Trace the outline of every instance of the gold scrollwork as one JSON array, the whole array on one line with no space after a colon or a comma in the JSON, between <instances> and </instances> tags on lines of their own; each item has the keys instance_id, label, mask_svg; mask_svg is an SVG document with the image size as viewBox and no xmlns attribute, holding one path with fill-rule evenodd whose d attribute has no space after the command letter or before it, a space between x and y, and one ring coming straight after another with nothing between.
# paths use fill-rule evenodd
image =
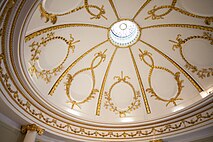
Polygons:
<instances>
[{"instance_id":1,"label":"gold scrollwork","mask_svg":"<svg viewBox=\"0 0 213 142\"><path fill-rule=\"evenodd\" d=\"M103 51L105 52L99 52L95 54L95 56L92 61L90 67L82 69L82 70L77 71L74 75L68 74L67 77L67 82L65 84L66 90L66 94L69 100L67 103L71 103L72 104L71 109L72 107L72 110L75 105L79 107L80 109L80 106L79 105L89 101L89 100L93 99L95 94L100 91L97 89L95 89L96 80L95 79L95 74L94 69L98 67L101 63L105 61L106 57L106 54L105 54L107 50ZM88 97L85 99L81 101L77 101L72 98L70 94L70 88L75 77L81 73L87 71L91 70L89 71L91 71L92 81L93 83L91 91Z\"/></svg>"},{"instance_id":2,"label":"gold scrollwork","mask_svg":"<svg viewBox=\"0 0 213 142\"><path fill-rule=\"evenodd\" d=\"M186 63L185 66L189 71L190 69L192 73L197 73L198 77L202 79L206 77L208 77L213 76L213 68L208 68L198 69L198 67L190 63L185 57L183 53L183 45L187 42L194 39L202 39L210 41L210 44L213 45L213 39L211 34L206 32L205 31L201 37L200 35L194 36L190 36L185 39L182 39L180 34L177 35L176 40L177 41L169 40L169 41L175 44L173 46L172 48L175 52L175 48L180 50L180 54L182 58L185 62Z\"/></svg>"},{"instance_id":3,"label":"gold scrollwork","mask_svg":"<svg viewBox=\"0 0 213 142\"><path fill-rule=\"evenodd\" d=\"M69 134L71 134L90 137L93 138L104 138L109 139L109 137L112 138L116 139L125 138L135 138L148 137L156 135L160 135L174 132L189 128L190 127L194 127L202 123L208 122L212 122L211 121L213 117L212 107L209 107L204 110L198 112L189 116L180 119L174 122L169 122L165 124L154 127L151 127L143 129L136 129L124 131L119 131L112 129L113 130L93 129L93 127L87 127L77 126L71 123L64 122L63 120L54 117L49 114L35 108L34 105L27 101L22 96L19 91L13 88L13 82L11 85L11 78L3 68L1 64L4 58L4 56L2 52L0 55L0 80L2 84L7 91L11 98L13 98L16 103L24 110L29 114L33 116L39 121L52 127L65 132Z\"/></svg>"},{"instance_id":4,"label":"gold scrollwork","mask_svg":"<svg viewBox=\"0 0 213 142\"><path fill-rule=\"evenodd\" d=\"M70 14L76 12L85 8L88 13L92 16L90 19L100 19L102 16L104 19L108 19L103 15L105 14L105 10L103 5L102 4L101 8L95 5L92 5L88 4L88 0L84 0L84 5L82 6L80 6L69 11L61 14L57 14L49 13L46 11L42 5L42 3L40 3L39 7L40 9L41 17L44 17L46 19L45 23L46 23L50 20L52 24L55 24L57 21L58 16L62 16ZM99 11L98 13L94 13L89 9L91 8L95 9Z\"/></svg>"},{"instance_id":5,"label":"gold scrollwork","mask_svg":"<svg viewBox=\"0 0 213 142\"><path fill-rule=\"evenodd\" d=\"M101 8L97 6L93 5L89 5L88 2L88 0L84 0L84 5L88 13L92 16L94 16L89 19L100 19L102 16L104 19L108 19L102 14L105 14L106 13L104 9L104 7L102 4ZM94 8L100 11L99 12L98 14L94 14L94 13L90 11L90 8Z\"/></svg>"},{"instance_id":6,"label":"gold scrollwork","mask_svg":"<svg viewBox=\"0 0 213 142\"><path fill-rule=\"evenodd\" d=\"M158 100L163 101L163 102L167 102L166 106L167 106L171 103L172 103L176 106L177 105L176 102L178 100L184 100L181 98L179 98L180 92L181 94L182 89L184 86L182 85L183 81L184 80L180 80L180 72L173 73L172 71L164 67L156 66L155 67L154 61L152 57L152 54L149 52L145 50L143 53L143 51L139 49L140 53L139 56L142 61L151 68L149 72L148 80L149 86L149 88L145 90L153 95L151 95L151 97L155 97L157 101ZM175 81L176 79L178 89L177 92L177 93L174 97L169 99L165 99L157 95L157 94L154 90L152 86L151 80L153 71L155 69L157 69L165 71L169 73L174 76ZM150 59L151 63L151 64L147 62L145 58L146 56Z\"/></svg>"},{"instance_id":7,"label":"gold scrollwork","mask_svg":"<svg viewBox=\"0 0 213 142\"><path fill-rule=\"evenodd\" d=\"M80 61L87 55L102 45L108 41L109 40L106 40L100 43L88 50L84 53L72 63L66 68L66 69L60 76L54 84L48 94L50 95L54 95L53 94L58 86L62 80L74 66Z\"/></svg>"},{"instance_id":8,"label":"gold scrollwork","mask_svg":"<svg viewBox=\"0 0 213 142\"><path fill-rule=\"evenodd\" d=\"M178 0L173 0L171 5L170 5L168 10L167 11L163 13L158 15L154 13L160 9L163 9L161 7L163 6L159 7L158 7L155 5L151 11L150 9L147 13L151 16L146 17L145 20L150 19L148 18L152 18L152 20L163 19L163 16L165 16L169 14L172 10L172 8L176 5L177 1Z\"/></svg>"},{"instance_id":9,"label":"gold scrollwork","mask_svg":"<svg viewBox=\"0 0 213 142\"><path fill-rule=\"evenodd\" d=\"M163 5L158 7L156 6L153 7L153 9L148 11L148 14L151 15L145 18L146 19L152 18L152 20L164 19L164 16L168 15L172 10L174 10L184 15L189 16L194 18L203 19L204 19L205 24L210 25L211 23L212 21L213 23L213 17L203 16L197 15L189 12L180 8L176 7L175 6L175 5L177 1L178 0L173 0L172 4L170 5ZM158 11L164 9L169 9L169 10L162 14L156 14L157 10Z\"/></svg>"},{"instance_id":10,"label":"gold scrollwork","mask_svg":"<svg viewBox=\"0 0 213 142\"><path fill-rule=\"evenodd\" d=\"M62 71L63 65L67 59L70 53L70 51L71 49L73 53L74 52L75 46L74 44L78 42L80 42L80 40L76 41L74 41L74 39L70 33L70 39L68 40L65 38L61 36L55 36L53 32L50 33L48 33L46 37L42 37L40 42L35 42L35 41L30 45L29 46L31 49L32 54L31 55L31 60L30 64L31 64L30 68L27 70L31 73L32 77L34 73L38 79L38 77L40 77L45 80L47 84L48 83L51 81L52 76L56 76L58 72ZM38 69L36 64L39 59L39 55L41 54L41 47L45 47L46 46L48 42L52 41L53 40L61 40L65 42L68 46L67 53L65 57L61 63L56 67L50 70L42 70Z\"/></svg>"},{"instance_id":11,"label":"gold scrollwork","mask_svg":"<svg viewBox=\"0 0 213 142\"><path fill-rule=\"evenodd\" d=\"M109 110L115 112L117 115L118 113L120 117L125 117L127 112L128 113L129 113L133 111L134 110L138 109L140 107L141 103L139 99L140 95L140 92L139 91L135 91L135 89L133 85L128 81L127 80L131 78L128 76L123 76L123 72L121 72L121 76L116 76L113 78L118 80L117 81L113 83L109 90L109 92L105 92L105 97L106 101L104 106L105 106L106 109L110 108L109 109ZM120 109L117 107L115 105L112 101L111 94L112 89L118 84L120 83L124 83L128 85L132 90L134 95L133 99L134 101L125 109Z\"/></svg>"},{"instance_id":12,"label":"gold scrollwork","mask_svg":"<svg viewBox=\"0 0 213 142\"><path fill-rule=\"evenodd\" d=\"M113 140L118 139L118 140L126 138L129 139L134 138L153 137L153 135L161 135L176 132L180 132L184 130L189 128L193 129L193 127L203 126L211 123L213 117L212 108L211 106L204 110L203 108L194 114L194 113L189 116L184 116L172 122L168 122L163 124L163 125L159 123L159 126L143 128L144 129L134 128L134 127L130 130L126 130L104 129L100 129L92 127L84 127L83 125L79 125L73 124L71 120L70 123L59 117L55 117L50 113L41 109L41 111L35 104L31 104L26 100L26 96L18 89L14 82L12 77L8 71L7 67L6 58L4 57L4 53L0 53L0 81L2 86L4 86L0 90L4 88L7 93L12 100L10 103L13 103L13 101L17 104L17 108L13 108L18 110L23 109L22 110L36 119L40 123L45 124L52 128L65 132L68 134L72 134L78 136L82 136L90 138L100 138L103 140L107 140L111 139ZM16 12L15 19L19 16L24 4L25 4L26 0L22 0L19 7L19 11ZM4 25L8 25L9 19L8 17ZM2 42L2 49L6 48L4 42ZM13 26L17 23L15 21L12 25ZM8 13L6 17L11 16ZM12 34L15 28L13 28L11 34ZM6 28L3 28L4 33ZM7 12L11 14L11 11ZM3 59L5 64L3 64ZM7 37L3 35L3 37ZM12 44L12 37L11 40Z\"/></svg>"}]
</instances>

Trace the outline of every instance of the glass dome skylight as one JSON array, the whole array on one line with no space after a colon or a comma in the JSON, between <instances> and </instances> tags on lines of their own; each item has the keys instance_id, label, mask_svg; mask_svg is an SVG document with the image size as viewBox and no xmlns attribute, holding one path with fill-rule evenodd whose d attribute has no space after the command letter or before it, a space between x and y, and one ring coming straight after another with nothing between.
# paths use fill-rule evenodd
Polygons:
<instances>
[{"instance_id":1,"label":"glass dome skylight","mask_svg":"<svg viewBox=\"0 0 213 142\"><path fill-rule=\"evenodd\" d=\"M111 28L109 32L109 38L112 44L113 44L120 47L126 47L132 45L137 41L140 36L140 32L138 27L137 24L131 21L127 20L124 20L117 22L111 26Z\"/></svg>"}]
</instances>

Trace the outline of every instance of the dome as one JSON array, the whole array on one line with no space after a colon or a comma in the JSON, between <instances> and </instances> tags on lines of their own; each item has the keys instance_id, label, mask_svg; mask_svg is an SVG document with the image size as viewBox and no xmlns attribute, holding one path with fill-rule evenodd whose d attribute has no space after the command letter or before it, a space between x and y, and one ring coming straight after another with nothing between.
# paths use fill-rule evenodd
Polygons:
<instances>
[{"instance_id":1,"label":"dome","mask_svg":"<svg viewBox=\"0 0 213 142\"><path fill-rule=\"evenodd\" d=\"M15 3L14 12L7 12L13 18L4 20L11 20L3 30L3 43L1 49L1 83L4 89L5 97L15 104L17 114L24 114L23 118L27 121L31 121L42 126L50 133L64 138L88 141L151 140L155 137L159 139L175 135L180 132L187 131L212 122L212 109L208 105L212 99L213 81L213 54L212 21L213 21L212 1L202 2L198 1L153 1L149 0L131 1L112 0L96 1L79 0L69 1L64 0L22 1L17 0ZM202 120L191 114L196 108Z\"/></svg>"}]
</instances>

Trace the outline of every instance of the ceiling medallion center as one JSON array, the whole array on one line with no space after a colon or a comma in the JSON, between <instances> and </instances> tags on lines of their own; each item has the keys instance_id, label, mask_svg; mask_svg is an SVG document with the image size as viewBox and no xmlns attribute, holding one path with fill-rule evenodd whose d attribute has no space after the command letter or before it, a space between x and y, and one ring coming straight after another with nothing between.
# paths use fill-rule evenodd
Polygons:
<instances>
[{"instance_id":1,"label":"ceiling medallion center","mask_svg":"<svg viewBox=\"0 0 213 142\"><path fill-rule=\"evenodd\" d=\"M121 23L119 26L120 29L122 30L126 30L127 28L127 24L125 23Z\"/></svg>"},{"instance_id":2,"label":"ceiling medallion center","mask_svg":"<svg viewBox=\"0 0 213 142\"><path fill-rule=\"evenodd\" d=\"M108 35L109 35L109 39L113 45L120 47L127 47L132 45L136 43L138 40L140 36L140 31L138 26L135 22L128 20L122 20L113 24L110 28Z\"/></svg>"}]
</instances>

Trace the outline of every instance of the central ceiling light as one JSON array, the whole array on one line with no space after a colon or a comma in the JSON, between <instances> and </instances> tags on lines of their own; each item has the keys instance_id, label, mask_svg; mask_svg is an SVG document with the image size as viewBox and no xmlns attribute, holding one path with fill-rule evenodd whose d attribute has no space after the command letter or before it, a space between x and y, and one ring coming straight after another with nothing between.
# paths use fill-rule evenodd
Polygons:
<instances>
[{"instance_id":1,"label":"central ceiling light","mask_svg":"<svg viewBox=\"0 0 213 142\"><path fill-rule=\"evenodd\" d=\"M132 45L137 42L140 36L140 31L138 26L135 22L128 20L124 20L117 22L111 25L108 35L110 40L113 45L120 47L127 47Z\"/></svg>"}]
</instances>

